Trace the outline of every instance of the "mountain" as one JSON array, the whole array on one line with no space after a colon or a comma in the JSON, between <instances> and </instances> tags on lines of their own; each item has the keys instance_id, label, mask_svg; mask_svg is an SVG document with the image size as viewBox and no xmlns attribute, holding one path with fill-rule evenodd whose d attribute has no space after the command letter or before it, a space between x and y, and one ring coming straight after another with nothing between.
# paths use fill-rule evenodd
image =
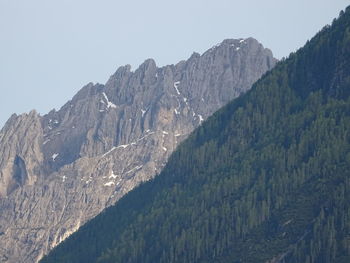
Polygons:
<instances>
[{"instance_id":1,"label":"mountain","mask_svg":"<svg viewBox=\"0 0 350 263\"><path fill-rule=\"evenodd\" d=\"M134 73L129 66L120 67L110 78L105 85L89 83L58 111L53 110L42 117L34 111L28 114L12 115L0 132L0 262L37 262L42 256L75 231L87 221L115 202L141 182L149 180L162 170L170 154L181 141L185 138L210 115L233 98L247 91L259 77L274 66L276 62L270 50L266 49L252 37L247 39L226 40L202 54L195 53L186 61L182 61L177 64L158 68L152 59L147 59Z\"/></svg>"},{"instance_id":2,"label":"mountain","mask_svg":"<svg viewBox=\"0 0 350 263\"><path fill-rule=\"evenodd\" d=\"M175 262L294 263L307 262L311 263L350 262L350 10L349 6L332 25L324 27L317 35L302 48L279 63L252 86L251 90L228 104L213 115L190 135L171 156L163 171L155 179L143 184L127 194L114 206L108 208L61 244L43 259L41 263L60 262L114 262Z\"/></svg>"}]
</instances>

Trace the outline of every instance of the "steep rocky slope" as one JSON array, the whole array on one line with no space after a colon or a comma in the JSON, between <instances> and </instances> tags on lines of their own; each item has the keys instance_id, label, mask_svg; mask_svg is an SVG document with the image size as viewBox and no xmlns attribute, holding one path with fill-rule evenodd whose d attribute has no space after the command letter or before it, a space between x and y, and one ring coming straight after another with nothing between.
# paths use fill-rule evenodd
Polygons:
<instances>
[{"instance_id":1,"label":"steep rocky slope","mask_svg":"<svg viewBox=\"0 0 350 263\"><path fill-rule=\"evenodd\" d=\"M35 111L18 116L13 114L0 133L0 218L0 260L4 262L35 262L88 220L116 201L141 182L154 177L164 166L170 154L187 135L212 113L233 98L248 90L254 81L275 65L275 61L270 50L266 49L253 38L236 40L226 40L201 55L195 53L186 61L182 61L177 64L158 68L153 60L147 60L133 73L128 66L120 67L110 78L105 85L91 83L82 88L77 94L58 111L54 110L44 116L39 116Z\"/></svg>"}]
</instances>

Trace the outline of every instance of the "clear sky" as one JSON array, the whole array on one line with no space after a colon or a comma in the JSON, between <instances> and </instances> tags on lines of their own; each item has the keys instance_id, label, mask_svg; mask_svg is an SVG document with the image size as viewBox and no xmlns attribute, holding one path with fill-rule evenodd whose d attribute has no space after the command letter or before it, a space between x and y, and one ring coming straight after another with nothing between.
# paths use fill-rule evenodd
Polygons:
<instances>
[{"instance_id":1,"label":"clear sky","mask_svg":"<svg viewBox=\"0 0 350 263\"><path fill-rule=\"evenodd\" d=\"M227 38L240 38L253 37L272 50L276 58L284 57L301 46L326 24L330 24L333 18L338 16L339 12L350 4L350 0L171 0L38 0L0 0L0 128L12 113L22 113L35 109L43 114L54 108L58 109L78 91L81 87L89 82L105 83L120 65L130 64L134 70L147 58L154 58L158 66L175 63L190 56L195 51L200 53Z\"/></svg>"}]
</instances>

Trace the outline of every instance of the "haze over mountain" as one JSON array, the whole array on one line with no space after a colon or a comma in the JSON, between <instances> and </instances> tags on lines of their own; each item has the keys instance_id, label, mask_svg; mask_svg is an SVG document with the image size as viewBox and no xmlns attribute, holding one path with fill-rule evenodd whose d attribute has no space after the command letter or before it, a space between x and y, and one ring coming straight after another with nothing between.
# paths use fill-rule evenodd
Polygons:
<instances>
[{"instance_id":1,"label":"haze over mountain","mask_svg":"<svg viewBox=\"0 0 350 263\"><path fill-rule=\"evenodd\" d=\"M350 261L350 6L330 26L326 26L302 48L277 65L253 85L252 89L218 111L193 132L174 152L160 175L130 192L117 203L90 221L43 259L41 263L60 262L104 262L136 262L170 262L299 263L346 263Z\"/></svg>"},{"instance_id":2,"label":"haze over mountain","mask_svg":"<svg viewBox=\"0 0 350 263\"><path fill-rule=\"evenodd\" d=\"M179 143L184 139L209 116L232 99L247 91L259 77L274 66L276 61L271 52L253 38L246 39L229 39L201 54L195 53L187 60L176 64L158 68L152 59L148 59L136 70L132 72L129 65L118 68L105 85L90 83L84 87L58 111L53 110L42 117L35 111L25 114L11 116L0 133L0 203L0 260L7 262L36 262L46 253L76 230L87 221L115 202L141 182L149 180L162 170L169 156Z\"/></svg>"}]
</instances>

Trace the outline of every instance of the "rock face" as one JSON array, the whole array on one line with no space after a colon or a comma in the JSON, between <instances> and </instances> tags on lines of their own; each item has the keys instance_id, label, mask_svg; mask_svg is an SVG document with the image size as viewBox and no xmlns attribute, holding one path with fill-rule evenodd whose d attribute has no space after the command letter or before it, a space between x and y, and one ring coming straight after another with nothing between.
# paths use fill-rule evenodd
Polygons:
<instances>
[{"instance_id":1,"label":"rock face","mask_svg":"<svg viewBox=\"0 0 350 263\"><path fill-rule=\"evenodd\" d=\"M186 61L182 61L177 64L158 68L152 59L147 60L133 73L128 66L120 67L110 78L105 85L91 83L82 88L75 96L58 111L54 110L44 116L40 116L34 111L19 116L14 115L9 119L0 133L0 262L36 262L48 251L75 231L88 220L116 201L141 182L151 179L162 169L172 151L191 131L216 110L241 93L247 91L256 80L276 63L270 50L266 49L253 38L235 40L226 40L201 55L195 53Z\"/></svg>"}]
</instances>

